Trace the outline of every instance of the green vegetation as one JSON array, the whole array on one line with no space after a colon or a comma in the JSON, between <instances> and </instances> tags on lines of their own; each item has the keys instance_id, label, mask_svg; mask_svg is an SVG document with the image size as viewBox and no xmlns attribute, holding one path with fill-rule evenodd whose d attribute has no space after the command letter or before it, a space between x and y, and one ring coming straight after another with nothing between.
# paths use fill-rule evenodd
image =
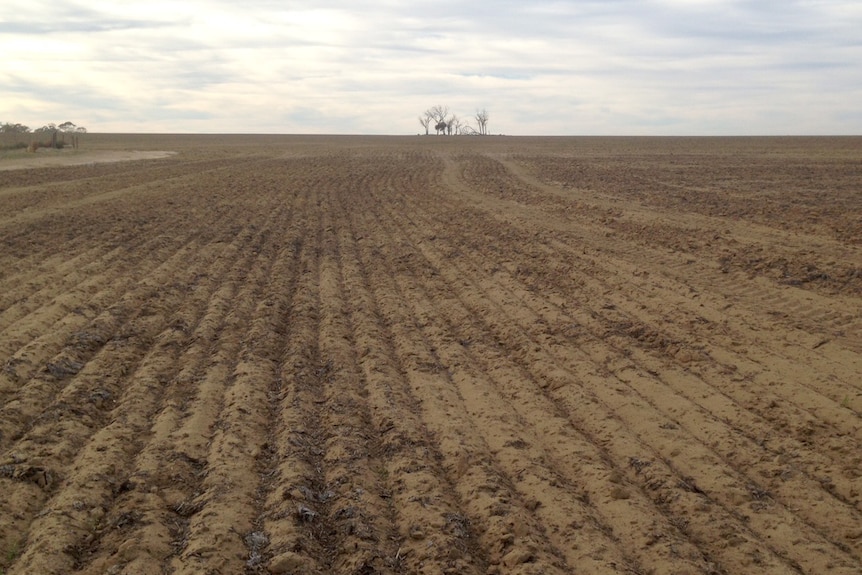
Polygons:
<instances>
[{"instance_id":1,"label":"green vegetation","mask_svg":"<svg viewBox=\"0 0 862 575\"><path fill-rule=\"evenodd\" d=\"M26 149L31 152L35 152L39 148L50 148L61 149L67 146L77 148L79 144L79 136L88 132L83 126L77 126L72 122L68 121L58 125L51 123L34 130L23 124L7 122L0 123L0 150L7 150Z\"/></svg>"}]
</instances>

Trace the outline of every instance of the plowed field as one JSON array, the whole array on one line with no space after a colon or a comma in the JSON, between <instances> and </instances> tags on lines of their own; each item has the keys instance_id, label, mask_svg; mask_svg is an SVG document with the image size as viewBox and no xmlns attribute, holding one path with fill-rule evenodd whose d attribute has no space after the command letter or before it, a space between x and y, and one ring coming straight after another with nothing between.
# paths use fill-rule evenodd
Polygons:
<instances>
[{"instance_id":1,"label":"plowed field","mask_svg":"<svg viewBox=\"0 0 862 575\"><path fill-rule=\"evenodd\" d=\"M0 171L0 574L294 573L327 574L860 574L862 566L862 138L688 139L89 136L85 146L178 152L164 159Z\"/></svg>"}]
</instances>

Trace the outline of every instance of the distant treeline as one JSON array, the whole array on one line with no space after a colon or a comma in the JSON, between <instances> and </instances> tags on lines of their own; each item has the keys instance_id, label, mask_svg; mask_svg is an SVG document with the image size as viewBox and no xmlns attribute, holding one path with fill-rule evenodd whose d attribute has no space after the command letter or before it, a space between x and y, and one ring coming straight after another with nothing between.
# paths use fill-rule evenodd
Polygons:
<instances>
[{"instance_id":1,"label":"distant treeline","mask_svg":"<svg viewBox=\"0 0 862 575\"><path fill-rule=\"evenodd\" d=\"M79 136L87 132L86 128L68 121L58 125L51 123L34 130L23 124L7 122L0 123L0 149L22 149L26 148L30 151L35 151L41 147L61 149L67 146L77 148L79 144Z\"/></svg>"}]
</instances>

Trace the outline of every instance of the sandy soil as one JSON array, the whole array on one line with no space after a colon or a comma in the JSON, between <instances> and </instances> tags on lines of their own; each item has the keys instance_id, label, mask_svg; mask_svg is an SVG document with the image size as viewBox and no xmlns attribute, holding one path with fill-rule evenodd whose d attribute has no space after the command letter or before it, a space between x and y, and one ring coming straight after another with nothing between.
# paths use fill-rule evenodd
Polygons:
<instances>
[{"instance_id":1,"label":"sandy soil","mask_svg":"<svg viewBox=\"0 0 862 575\"><path fill-rule=\"evenodd\" d=\"M862 170L859 138L777 139L176 137L138 137L143 148L179 150L168 159L2 172L0 185L0 572L7 574L118 573L561 574L856 574L862 572Z\"/></svg>"},{"instance_id":2,"label":"sandy soil","mask_svg":"<svg viewBox=\"0 0 862 575\"><path fill-rule=\"evenodd\" d=\"M111 150L89 151L40 149L35 153L20 152L8 154L0 159L0 171L63 166L90 165L123 161L166 158L176 153L169 151L143 151L131 150L127 151Z\"/></svg>"}]
</instances>

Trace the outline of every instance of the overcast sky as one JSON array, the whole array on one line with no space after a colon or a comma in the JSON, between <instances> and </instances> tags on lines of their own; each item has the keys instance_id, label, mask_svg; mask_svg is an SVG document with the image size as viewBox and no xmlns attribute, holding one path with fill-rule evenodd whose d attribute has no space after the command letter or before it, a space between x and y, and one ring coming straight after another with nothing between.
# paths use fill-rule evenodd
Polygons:
<instances>
[{"instance_id":1,"label":"overcast sky","mask_svg":"<svg viewBox=\"0 0 862 575\"><path fill-rule=\"evenodd\" d=\"M97 132L137 132L413 134L423 130L416 118L427 108L442 103L465 120L486 108L490 132L517 135L680 135L862 134L862 1L795 0L539 0L521 1L417 0L193 0L2 0L0 15L0 122L21 122L32 127L69 120Z\"/></svg>"}]
</instances>

